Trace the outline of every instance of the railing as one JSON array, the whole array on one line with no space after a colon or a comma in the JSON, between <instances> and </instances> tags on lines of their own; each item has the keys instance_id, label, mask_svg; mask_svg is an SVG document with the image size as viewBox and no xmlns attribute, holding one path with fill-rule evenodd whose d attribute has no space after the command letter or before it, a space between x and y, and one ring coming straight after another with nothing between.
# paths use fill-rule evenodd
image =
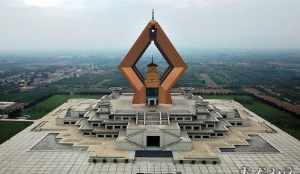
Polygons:
<instances>
[{"instance_id":1,"label":"railing","mask_svg":"<svg viewBox=\"0 0 300 174\"><path fill-rule=\"evenodd\" d=\"M169 125L170 123L169 113L165 112L136 112L136 124L153 125Z\"/></svg>"}]
</instances>

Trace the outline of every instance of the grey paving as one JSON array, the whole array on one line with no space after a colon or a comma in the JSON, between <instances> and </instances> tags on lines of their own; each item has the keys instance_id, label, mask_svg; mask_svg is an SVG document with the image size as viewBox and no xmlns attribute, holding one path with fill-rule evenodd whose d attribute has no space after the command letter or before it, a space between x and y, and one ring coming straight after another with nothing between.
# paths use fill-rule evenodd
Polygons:
<instances>
[{"instance_id":1,"label":"grey paving","mask_svg":"<svg viewBox=\"0 0 300 174\"><path fill-rule=\"evenodd\" d=\"M185 174L208 173L238 173L243 166L248 166L253 173L260 167L265 167L270 168L274 167L278 168L291 167L294 169L294 173L300 173L300 142L286 133L274 126L268 123L278 133L263 133L259 134L262 138L275 148L281 152L277 153L241 153L237 152L231 153L218 153L222 163L216 165L208 164L174 164L169 160L162 160L158 159L152 160L138 160L134 163L88 163L89 154L86 151L66 150L61 149L57 150L32 150L32 148L47 136L49 132L34 132L30 130L38 123L35 123L7 141L0 145L0 174L21 174L25 173L40 174L44 173L51 174L68 173L73 174L74 173L121 174L150 173L170 173L181 172Z\"/></svg>"}]
</instances>

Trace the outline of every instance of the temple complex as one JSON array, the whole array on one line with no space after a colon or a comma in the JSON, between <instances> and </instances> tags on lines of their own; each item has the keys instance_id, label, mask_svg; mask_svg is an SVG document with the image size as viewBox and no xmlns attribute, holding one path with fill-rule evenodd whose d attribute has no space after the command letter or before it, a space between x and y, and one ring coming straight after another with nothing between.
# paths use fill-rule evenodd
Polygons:
<instances>
[{"instance_id":1,"label":"temple complex","mask_svg":"<svg viewBox=\"0 0 300 174\"><path fill-rule=\"evenodd\" d=\"M182 87L180 93L171 93L171 89L183 73L188 68L158 23L152 18L121 63L119 67L124 76L130 83L135 93L123 93L121 88L117 87L110 88L112 92L95 101L87 100L82 101L71 107L67 108L60 114L56 114L56 125L61 126L77 126L82 136L97 139L110 139L112 142L112 148L121 151L133 152L137 156L147 156L156 152L158 157L166 155L170 157L177 153L186 152L191 152L197 150L197 146L193 145L193 141L203 141L211 139L223 139L231 134L230 127L244 127L250 125L250 121L241 117L241 113L236 108L226 108L218 107L206 101L200 96L193 95L193 88L187 87ZM145 78L136 67L136 65L145 50L150 44L154 44L162 54L164 58L169 64L169 68L160 76L158 69L159 65L154 62L153 57L148 62ZM205 161L209 163L219 163L218 157L213 156L209 151L189 159L191 160L200 161ZM177 162L185 158L178 154L175 158ZM98 156L92 159L104 159L104 157ZM238 142L245 140L238 138Z\"/></svg>"}]
</instances>

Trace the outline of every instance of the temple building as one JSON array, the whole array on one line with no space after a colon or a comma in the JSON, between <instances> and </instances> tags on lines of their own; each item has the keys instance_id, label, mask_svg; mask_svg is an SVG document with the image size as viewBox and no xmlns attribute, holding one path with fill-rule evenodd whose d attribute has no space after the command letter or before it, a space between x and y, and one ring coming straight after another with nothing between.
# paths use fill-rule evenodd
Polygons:
<instances>
[{"instance_id":1,"label":"temple building","mask_svg":"<svg viewBox=\"0 0 300 174\"><path fill-rule=\"evenodd\" d=\"M156 147L157 149L166 150L190 150L192 147L192 139L201 139L218 138L222 137L228 133L228 128L231 124L233 118L238 124L234 124L242 127L243 123L238 112L230 111L234 114L228 117L224 114L222 115L218 109L206 102L199 96L195 96L191 94L185 96L181 93L171 94L174 101L172 105L152 107L147 105L145 106L141 105L137 106L132 105L133 94L122 94L117 98L113 98L112 95L104 96L93 105L89 106L83 102L75 106L74 110L71 108L65 112L65 116L57 119L57 124L73 125L77 124L83 135L101 138L116 138L116 146L125 150L138 150ZM186 96L192 95L191 99Z\"/></svg>"}]
</instances>

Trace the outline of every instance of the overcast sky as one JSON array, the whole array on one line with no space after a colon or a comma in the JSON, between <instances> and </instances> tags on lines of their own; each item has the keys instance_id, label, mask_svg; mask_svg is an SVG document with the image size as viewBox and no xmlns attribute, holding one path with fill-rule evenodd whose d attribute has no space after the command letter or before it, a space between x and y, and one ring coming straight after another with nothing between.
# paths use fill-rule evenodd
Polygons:
<instances>
[{"instance_id":1,"label":"overcast sky","mask_svg":"<svg viewBox=\"0 0 300 174\"><path fill-rule=\"evenodd\" d=\"M74 49L88 50L93 49L129 49L151 17L151 9L155 8L155 18L161 25L176 47L182 48L225 48L236 49L240 48L247 49L300 49L300 0L150 0L145 1L139 0L0 0L0 50L13 50Z\"/></svg>"}]
</instances>

